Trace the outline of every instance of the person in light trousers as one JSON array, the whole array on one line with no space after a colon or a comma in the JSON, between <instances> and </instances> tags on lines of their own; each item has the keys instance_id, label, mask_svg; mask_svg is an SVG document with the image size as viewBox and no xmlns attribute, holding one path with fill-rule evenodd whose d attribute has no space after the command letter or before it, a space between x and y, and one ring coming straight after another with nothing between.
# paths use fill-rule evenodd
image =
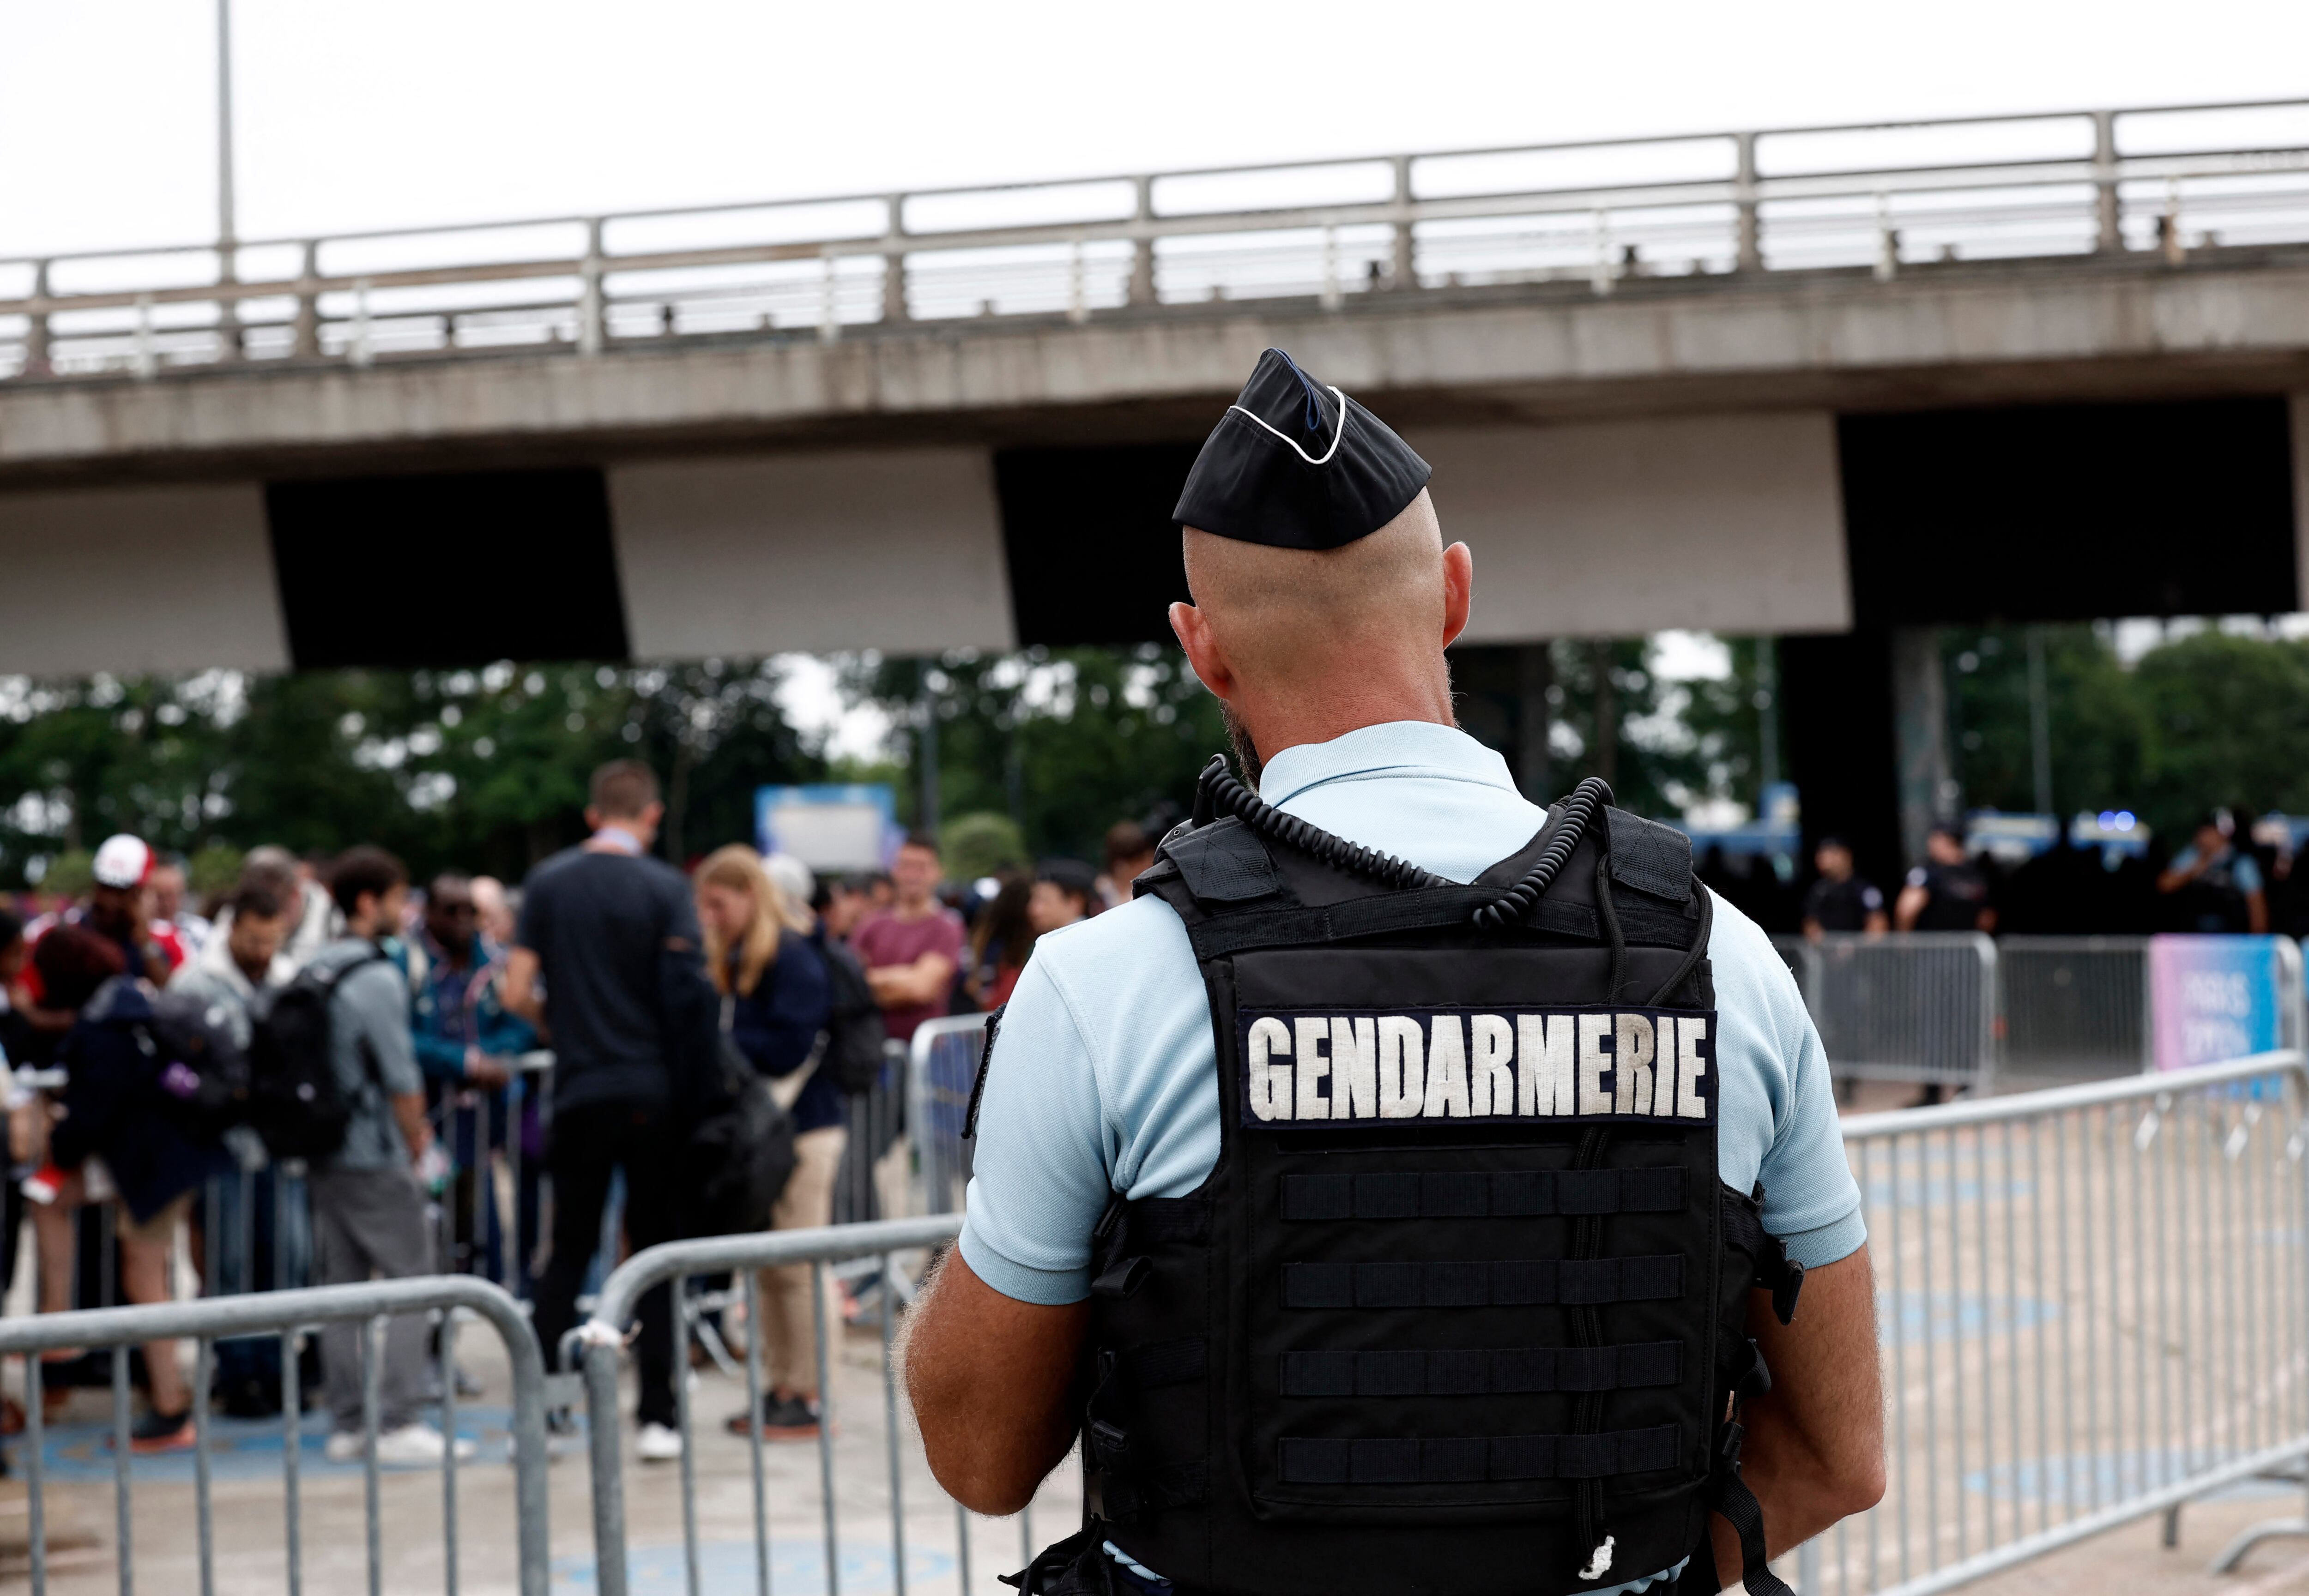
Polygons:
<instances>
[{"instance_id":1,"label":"person in light trousers","mask_svg":"<svg viewBox=\"0 0 2309 1596\"><path fill-rule=\"evenodd\" d=\"M773 1212L772 1229L811 1228L830 1223L835 1182L846 1142L844 1099L833 1071L820 1067L832 1000L825 964L808 937L809 910L780 888L754 849L737 843L713 852L698 868L694 880L709 971L722 996L726 1028L731 1039L794 1116L797 1164ZM731 1432L743 1435L753 1421L765 1439L800 1439L817 1436L823 1419L813 1328L811 1265L800 1264L758 1271L759 1335L769 1379L759 1414L736 1413L728 1421Z\"/></svg>"}]
</instances>

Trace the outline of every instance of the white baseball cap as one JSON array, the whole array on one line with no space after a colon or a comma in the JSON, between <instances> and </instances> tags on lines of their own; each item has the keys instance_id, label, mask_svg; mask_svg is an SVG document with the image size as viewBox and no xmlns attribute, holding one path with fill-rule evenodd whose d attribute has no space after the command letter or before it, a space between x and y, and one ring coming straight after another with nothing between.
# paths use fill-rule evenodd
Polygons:
<instances>
[{"instance_id":1,"label":"white baseball cap","mask_svg":"<svg viewBox=\"0 0 2309 1596\"><path fill-rule=\"evenodd\" d=\"M142 885L149 874L152 860L151 850L141 839L122 833L106 839L97 850L93 860L93 876L97 884L109 888L125 889Z\"/></svg>"},{"instance_id":2,"label":"white baseball cap","mask_svg":"<svg viewBox=\"0 0 2309 1596\"><path fill-rule=\"evenodd\" d=\"M782 852L772 854L764 861L765 871L796 911L809 909L815 893L816 883L814 872L796 856Z\"/></svg>"}]
</instances>

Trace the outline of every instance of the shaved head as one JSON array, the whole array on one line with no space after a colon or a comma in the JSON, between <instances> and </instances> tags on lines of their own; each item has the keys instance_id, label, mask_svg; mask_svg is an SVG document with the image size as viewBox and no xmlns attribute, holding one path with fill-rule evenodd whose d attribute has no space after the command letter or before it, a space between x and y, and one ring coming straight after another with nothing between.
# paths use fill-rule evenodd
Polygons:
<instances>
[{"instance_id":1,"label":"shaved head","mask_svg":"<svg viewBox=\"0 0 2309 1596\"><path fill-rule=\"evenodd\" d=\"M1172 622L1199 677L1224 702L1248 772L1283 747L1388 720L1423 719L1451 724L1449 670L1442 651L1466 624L1472 563L1463 544L1446 548L1431 496L1423 488L1399 514L1373 533L1331 550L1304 550L1250 543L1187 527L1182 548L1193 605L1173 605Z\"/></svg>"},{"instance_id":2,"label":"shaved head","mask_svg":"<svg viewBox=\"0 0 2309 1596\"><path fill-rule=\"evenodd\" d=\"M1335 549L1308 550L1273 547L1221 537L1189 527L1183 533L1186 572L1196 606L1203 611L1237 672L1267 677L1325 671L1376 646L1388 649L1408 636L1431 643L1441 624L1444 604L1443 542L1430 496L1423 488L1405 509L1377 531Z\"/></svg>"}]
</instances>

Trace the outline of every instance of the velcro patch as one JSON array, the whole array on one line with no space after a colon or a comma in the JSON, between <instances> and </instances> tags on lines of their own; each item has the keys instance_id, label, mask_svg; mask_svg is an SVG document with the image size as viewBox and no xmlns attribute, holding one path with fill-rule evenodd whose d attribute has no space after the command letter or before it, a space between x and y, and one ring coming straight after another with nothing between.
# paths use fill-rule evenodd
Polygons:
<instances>
[{"instance_id":1,"label":"velcro patch","mask_svg":"<svg viewBox=\"0 0 2309 1596\"><path fill-rule=\"evenodd\" d=\"M1714 1053L1717 1013L1600 1005L1488 1009L1241 1010L1237 1018L1241 1120L1245 1126L1267 1129L1326 1128L1346 1123L1448 1124L1546 1119L1626 1120L1712 1126L1717 1117Z\"/></svg>"}]
</instances>

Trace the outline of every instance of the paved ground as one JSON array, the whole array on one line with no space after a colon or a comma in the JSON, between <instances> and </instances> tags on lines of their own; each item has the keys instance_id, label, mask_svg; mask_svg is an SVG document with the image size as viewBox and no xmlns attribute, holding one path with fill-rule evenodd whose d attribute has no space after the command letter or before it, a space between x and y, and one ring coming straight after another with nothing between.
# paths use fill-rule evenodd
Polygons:
<instances>
[{"instance_id":1,"label":"paved ground","mask_svg":"<svg viewBox=\"0 0 2309 1596\"><path fill-rule=\"evenodd\" d=\"M2192 1462L2232 1458L2309 1428L2309 1271L2302 1258L2302 1135L2286 1104L2235 1097L2149 1116L2138 1107L2006 1139L1971 1133L1872 1151L1857 1163L1874 1239L1890 1385L1902 1395L1907 1427L1892 1436L1895 1497L1822 1545L1822 1590L1861 1591L1895 1583L1904 1544L1914 1573L2079 1515ZM2185 1510L2178 1549L2165 1549L2152 1517L1974 1587L1991 1592L2309 1592L2309 1539L2273 1543L2229 1579L2205 1572L2212 1554L2245 1523L2302 1512L2302 1487L2252 1481ZM835 1456L838 1590L861 1596L899 1589L889 1512L891 1469L878 1338L870 1326L849 1331L837 1364ZM56 1596L90 1596L117 1588L108 1396L82 1391L47 1445ZM286 1589L279 1427L219 1421L216 1431L216 1589L233 1594ZM491 1595L516 1589L504 1361L485 1327L471 1328L463 1351L488 1389L461 1417L484 1454L459 1477L458 1590ZM755 1591L753 1495L747 1445L720 1427L743 1403L743 1383L707 1367L694 1385L699 1575L709 1592ZM1018 1567L1025 1548L1018 1522L971 1520L964 1533L902 1425L899 1464L907 1591L935 1596L1001 1596L992 1576ZM304 1591L325 1596L367 1590L362 1472L323 1459L323 1425L309 1418L300 1436ZM772 1588L783 1596L827 1591L818 1449L790 1444L763 1449ZM132 1526L137 1589L174 1592L199 1588L190 1457L137 1460ZM428 1470L387 1476L379 1531L385 1590L445 1590L443 1480ZM626 1471L633 1590L647 1596L685 1588L680 1470L635 1463ZM594 1591L587 1462L582 1443L564 1443L550 1476L554 1591ZM1032 1534L1045 1541L1067 1532L1079 1507L1070 1471L1061 1470L1036 1507ZM0 1496L0 1590L23 1588L21 1497ZM1874 1086L1853 1108L1896 1107L1914 1092Z\"/></svg>"},{"instance_id":2,"label":"paved ground","mask_svg":"<svg viewBox=\"0 0 2309 1596\"><path fill-rule=\"evenodd\" d=\"M848 1332L836 1378L835 1462L840 1592L857 1596L894 1590L889 1462L878 1338L870 1327ZM49 1521L69 1543L51 1558L49 1589L58 1596L92 1596L117 1589L108 1393L76 1392L66 1417L47 1436ZM213 1433L217 1590L234 1594L287 1589L279 1422L219 1421ZM479 1596L516 1590L505 1363L485 1328L466 1333L463 1359L489 1387L484 1398L461 1406L460 1430L480 1444L481 1458L459 1470L459 1591ZM693 1386L701 1574L709 1592L755 1590L751 1475L746 1443L720 1428L744 1402L742 1383L708 1367ZM304 1590L315 1596L350 1596L368 1588L361 1468L325 1462L326 1421L307 1414L299 1450ZM132 1474L134 1573L139 1591L197 1591L198 1550L191 1454L135 1459ZM773 1588L783 1596L806 1596L826 1590L819 1450L791 1443L763 1447ZM380 1541L385 1591L444 1591L444 1488L439 1471L389 1471L383 1483ZM636 1596L682 1591L684 1566L679 1466L629 1463L627 1477L632 1587ZM901 1429L908 1592L950 1596L963 1590L956 1509L938 1492L908 1428ZM575 1595L594 1590L588 1468L583 1440L557 1444L550 1483L554 1591ZM994 1577L1022 1564L1019 1521L970 1520L970 1590L995 1593ZM23 1588L21 1442L15 1495L0 1498L0 1589ZM1069 1531L1080 1506L1071 1477L1053 1480L1032 1516L1033 1532L1047 1540Z\"/></svg>"}]
</instances>

